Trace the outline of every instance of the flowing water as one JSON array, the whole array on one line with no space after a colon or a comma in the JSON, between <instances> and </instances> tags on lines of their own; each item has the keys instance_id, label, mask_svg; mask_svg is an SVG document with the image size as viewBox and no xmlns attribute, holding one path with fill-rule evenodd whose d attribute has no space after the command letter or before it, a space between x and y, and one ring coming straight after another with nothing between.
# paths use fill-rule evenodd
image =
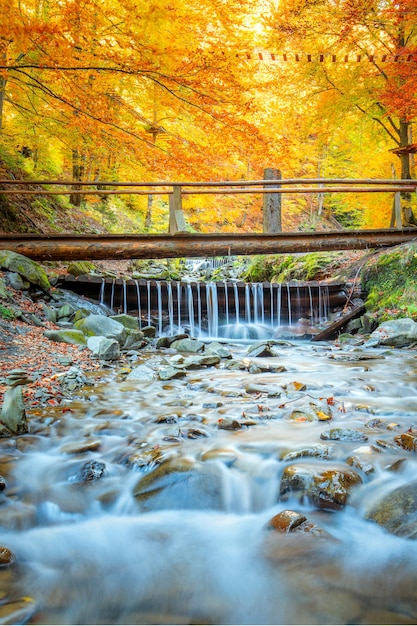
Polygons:
<instances>
[{"instance_id":1,"label":"flowing water","mask_svg":"<svg viewBox=\"0 0 417 626\"><path fill-rule=\"evenodd\" d=\"M245 344L228 344L233 355L246 369L226 370L227 359L219 366L187 371L186 377L171 380L127 381L118 366L102 372L67 405L30 414L31 434L2 442L2 470L7 467L7 501L2 501L1 542L16 554L16 564L0 571L2 598L34 598L34 614L21 620L34 624L354 624L417 623L417 541L392 535L365 517L369 506L389 490L415 479L417 470L416 455L393 445L393 437L417 423L417 359L416 351L367 349L301 342L276 346L278 357L249 359ZM352 489L347 504L338 510L320 510L307 499L279 496L283 469L296 462L348 467L345 462L353 455L372 466L373 471L356 470L363 481ZM287 508L301 513L323 533L281 533L267 529L270 519ZM196 470L177 481L167 473L148 485L148 499L133 496L139 482L157 472L161 459L191 466ZM293 408L304 409L312 404L332 410L332 422L292 420ZM320 436L330 428L352 428L367 436L367 442L323 441ZM331 443L323 458L304 457L289 461L286 452ZM131 365L145 364L156 372L166 352L155 350L140 354ZM228 420L242 423L236 431L217 427ZM82 475L88 461L94 461L89 479ZM249 373L249 360L265 370ZM398 459L407 459L396 472L391 469Z\"/></svg>"}]
</instances>

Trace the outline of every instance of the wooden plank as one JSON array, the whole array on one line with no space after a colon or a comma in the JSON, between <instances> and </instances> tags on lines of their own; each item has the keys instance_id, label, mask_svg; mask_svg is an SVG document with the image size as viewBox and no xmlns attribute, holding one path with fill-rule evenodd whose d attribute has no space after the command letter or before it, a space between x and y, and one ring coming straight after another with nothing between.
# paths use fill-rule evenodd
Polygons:
<instances>
[{"instance_id":1,"label":"wooden plank","mask_svg":"<svg viewBox=\"0 0 417 626\"><path fill-rule=\"evenodd\" d=\"M349 321L363 314L366 310L365 306L361 305L361 306L356 307L344 315L318 334L312 336L312 341L317 341L328 340L336 337L339 332L346 326Z\"/></svg>"}]
</instances>

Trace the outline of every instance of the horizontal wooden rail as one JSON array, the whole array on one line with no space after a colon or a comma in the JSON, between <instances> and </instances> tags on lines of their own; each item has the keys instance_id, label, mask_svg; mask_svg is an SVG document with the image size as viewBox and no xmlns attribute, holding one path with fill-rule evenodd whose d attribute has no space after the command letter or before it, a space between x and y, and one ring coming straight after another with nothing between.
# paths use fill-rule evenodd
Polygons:
<instances>
[{"instance_id":1,"label":"horizontal wooden rail","mask_svg":"<svg viewBox=\"0 0 417 626\"><path fill-rule=\"evenodd\" d=\"M348 192L359 193L379 193L415 191L417 187L408 185L398 186L372 187L356 187L348 188L344 187L318 188L304 187L280 188L267 188L269 189L255 188L227 189L228 188L216 189L182 190L182 195L205 195L210 194L223 195L246 194L268 194L272 193L285 194L300 194L305 193L309 194L326 193L344 193ZM0 194L11 195L98 195L173 195L173 190L152 190L142 191L130 189L106 190L58 190L54 191L48 190L8 190L0 190Z\"/></svg>"},{"instance_id":2,"label":"horizontal wooden rail","mask_svg":"<svg viewBox=\"0 0 417 626\"><path fill-rule=\"evenodd\" d=\"M34 260L66 260L140 259L159 258L203 257L306 252L329 250L372 249L396 245L417 239L417 228L349 231L331 231L300 233L296 232L273 234L262 233L256 234L242 234L230 233L193 235L186 233L179 233L175 235L150 235L146 236L128 235L90 235L22 234L0 235L0 249L7 249L24 255Z\"/></svg>"}]
</instances>

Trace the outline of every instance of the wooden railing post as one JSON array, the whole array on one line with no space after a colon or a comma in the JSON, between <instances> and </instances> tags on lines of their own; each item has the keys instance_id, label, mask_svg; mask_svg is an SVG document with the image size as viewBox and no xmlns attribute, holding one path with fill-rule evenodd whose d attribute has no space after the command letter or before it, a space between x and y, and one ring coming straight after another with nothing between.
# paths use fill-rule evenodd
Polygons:
<instances>
[{"instance_id":1,"label":"wooden railing post","mask_svg":"<svg viewBox=\"0 0 417 626\"><path fill-rule=\"evenodd\" d=\"M401 205L401 192L395 192L394 201L395 224L395 225L397 229L401 229L402 227Z\"/></svg>"},{"instance_id":2,"label":"wooden railing post","mask_svg":"<svg viewBox=\"0 0 417 626\"><path fill-rule=\"evenodd\" d=\"M281 208L282 204L282 198L280 193L265 193L263 204L263 233L273 233L282 232ZM281 180L282 176L280 170L272 168L266 168L264 171L264 180ZM276 184L275 187L279 187L279 184Z\"/></svg>"},{"instance_id":3,"label":"wooden railing post","mask_svg":"<svg viewBox=\"0 0 417 626\"><path fill-rule=\"evenodd\" d=\"M182 209L182 194L180 185L174 185L172 194L170 194L169 199L169 234L174 234L179 231L186 231L186 226Z\"/></svg>"}]
</instances>

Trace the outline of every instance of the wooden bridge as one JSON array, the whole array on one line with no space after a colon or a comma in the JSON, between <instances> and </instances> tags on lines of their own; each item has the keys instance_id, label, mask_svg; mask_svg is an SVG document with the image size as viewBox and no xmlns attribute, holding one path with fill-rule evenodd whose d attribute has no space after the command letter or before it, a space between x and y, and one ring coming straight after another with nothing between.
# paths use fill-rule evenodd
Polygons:
<instances>
[{"instance_id":1,"label":"wooden bridge","mask_svg":"<svg viewBox=\"0 0 417 626\"><path fill-rule=\"evenodd\" d=\"M416 192L417 180L367 179L265 179L256 181L194 182L104 182L0 180L0 195L90 195L99 196L128 194L133 195L166 195L169 200L169 217L168 234L135 235L131 234L100 235L58 234L0 234L0 249L12 250L35 260L84 260L195 257L203 257L308 252L330 250L374 249L387 247L417 239L417 228L405 226L401 206L401 195ZM286 194L327 194L332 193L373 193L392 194L392 213L390 227L385 229L321 231L311 232L286 232L191 234L184 232L182 201L183 195L219 194L260 194L264 196L264 215L270 203Z\"/></svg>"}]
</instances>

